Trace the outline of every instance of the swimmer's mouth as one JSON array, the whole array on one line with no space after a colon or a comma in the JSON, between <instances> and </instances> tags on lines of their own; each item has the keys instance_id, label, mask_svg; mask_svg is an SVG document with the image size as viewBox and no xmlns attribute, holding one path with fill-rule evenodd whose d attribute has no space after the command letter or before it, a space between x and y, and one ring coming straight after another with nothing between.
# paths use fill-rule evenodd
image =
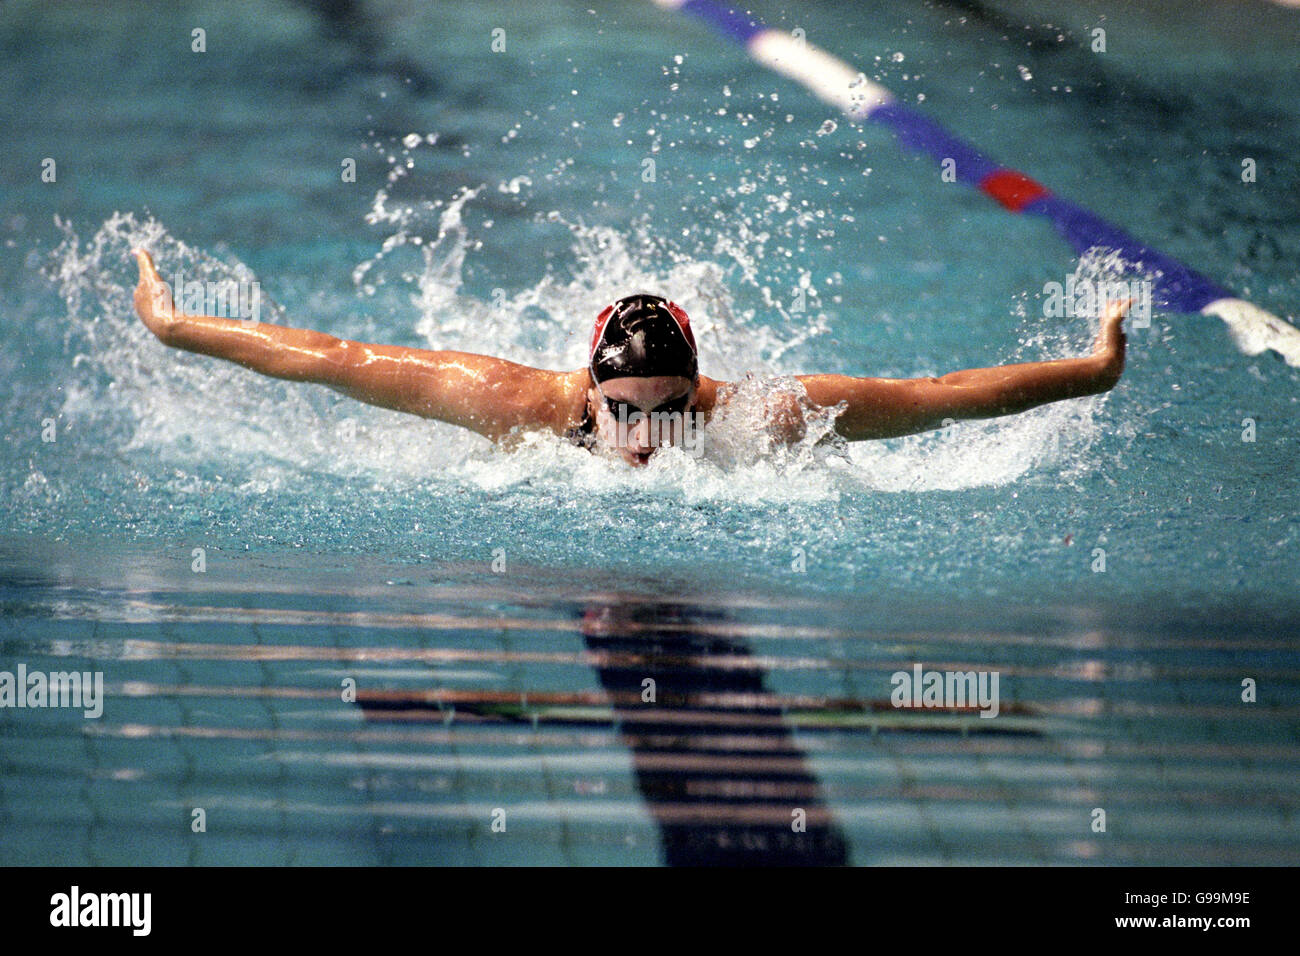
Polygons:
<instances>
[{"instance_id":1,"label":"swimmer's mouth","mask_svg":"<svg viewBox=\"0 0 1300 956\"><path fill-rule=\"evenodd\" d=\"M647 465L655 450L643 453L632 452L632 463L637 466L643 466Z\"/></svg>"}]
</instances>

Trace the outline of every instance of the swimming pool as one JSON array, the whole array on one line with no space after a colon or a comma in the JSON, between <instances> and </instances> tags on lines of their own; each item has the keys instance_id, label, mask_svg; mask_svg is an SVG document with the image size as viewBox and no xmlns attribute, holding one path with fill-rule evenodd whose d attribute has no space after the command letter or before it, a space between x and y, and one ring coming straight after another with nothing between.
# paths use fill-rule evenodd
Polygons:
<instances>
[{"instance_id":1,"label":"swimming pool","mask_svg":"<svg viewBox=\"0 0 1300 956\"><path fill-rule=\"evenodd\" d=\"M667 290L692 313L704 372L718 378L822 371L907 376L1081 353L1093 336L1087 320L1044 318L1044 283L1096 276L1049 232L947 182L877 129L858 129L699 29L645 3L452 6L369 2L363 19L331 27L302 5L261 4L255 22L219 5L4 5L0 33L10 58L0 114L17 156L3 171L3 417L0 670L103 672L104 716L66 709L0 709L0 862L9 863L942 863L1297 863L1297 848L1297 372L1272 355L1242 356L1218 319L1160 313L1130 335L1129 369L1113 393L911 439L761 455L736 422L701 460L670 452L634 473L547 439L505 453L474 437L160 346L131 314L131 246L148 244L165 276L257 277L268 317L366 340L490 352L543 367L579 367L596 309L631 286ZM949 4L763 5L755 11L842 56L982 147L1285 316L1300 298L1295 70L1300 15L1267 4L1001 3L978 16ZM1000 675L1000 714L893 706L894 676L915 668ZM1109 52L1093 56L1083 38L1101 24ZM1240 181L1244 156L1258 160L1258 181Z\"/></svg>"}]
</instances>

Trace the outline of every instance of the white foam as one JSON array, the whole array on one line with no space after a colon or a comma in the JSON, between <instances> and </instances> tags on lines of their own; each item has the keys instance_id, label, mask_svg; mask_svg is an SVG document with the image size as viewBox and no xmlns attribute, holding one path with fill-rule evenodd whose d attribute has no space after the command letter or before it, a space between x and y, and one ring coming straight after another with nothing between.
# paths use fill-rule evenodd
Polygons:
<instances>
[{"instance_id":1,"label":"white foam","mask_svg":"<svg viewBox=\"0 0 1300 956\"><path fill-rule=\"evenodd\" d=\"M1276 351L1291 367L1300 367L1300 329L1250 302L1234 298L1226 298L1212 302L1202 310L1203 314L1219 316L1226 324L1237 346L1247 355L1256 355L1268 350Z\"/></svg>"},{"instance_id":2,"label":"white foam","mask_svg":"<svg viewBox=\"0 0 1300 956\"><path fill-rule=\"evenodd\" d=\"M821 369L794 368L790 354L821 335L828 323L800 315L773 327L738 305L740 291L758 299L763 265L742 223L718 237L719 261L664 255L648 236L548 217L569 240L570 274L549 273L539 281L486 302L463 291L465 262L479 244L467 215L481 189L463 189L448 200L395 205L384 190L377 194L369 220L393 231L355 272L360 294L369 294L377 282L410 287L411 326L429 347L485 352L541 367L571 369L583 366L589 326L601 305L635 289L670 295L691 314L705 374L743 382L735 404L706 431L705 454L698 460L678 450L662 451L645 469L631 469L545 436L529 436L510 452L449 426L364 406L323 389L274 381L226 363L165 348L135 318L131 298L136 274L128 254L135 246L151 249L164 277L179 269L195 279L253 278L244 265L188 247L154 220L117 213L84 243L68 227L49 270L68 306L70 332L80 359L66 393L65 414L125 449L147 450L176 467L181 480L196 463L221 466L225 479L253 496L275 488L286 477L325 474L383 489L449 481L489 492L526 484L562 496L633 490L699 501L797 502L834 500L843 492L951 489L1004 484L1037 469L1052 470L1083 460L1097 432L1092 420L1097 398L1052 405L1011 419L960 424L951 433L852 445L847 451L816 444L827 422L814 422L808 439L791 449L771 450L757 434L764 398L793 387L787 375ZM1092 332L1076 327L1039 335L1028 344L1029 359L1074 354ZM386 257L401 245L420 248L420 270L403 273ZM264 296L264 320L291 325L298 321ZM408 157L394 158L395 168L405 168Z\"/></svg>"}]
</instances>

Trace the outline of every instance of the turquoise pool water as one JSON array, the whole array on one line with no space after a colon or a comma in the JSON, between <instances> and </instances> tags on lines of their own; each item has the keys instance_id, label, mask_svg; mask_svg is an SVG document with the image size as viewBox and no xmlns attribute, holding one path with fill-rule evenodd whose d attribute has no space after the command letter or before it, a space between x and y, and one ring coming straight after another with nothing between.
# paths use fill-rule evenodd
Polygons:
<instances>
[{"instance_id":1,"label":"turquoise pool water","mask_svg":"<svg viewBox=\"0 0 1300 956\"><path fill-rule=\"evenodd\" d=\"M706 375L917 374L1079 353L1093 337L1088 320L1043 318L1044 283L1096 275L1040 223L1015 218L901 153L883 130L852 128L806 94L650 4L436 5L367 2L363 18L332 26L305 4L4 4L0 118L12 155L0 170L0 372L5 454L0 462L0 669L102 671L105 712L0 708L0 863L652 863L689 861L1294 863L1298 862L1297 398L1300 373L1271 354L1241 355L1218 319L1158 313L1131 334L1128 372L1111 394L913 439L774 455L750 448L743 420L719 429L704 459L666 453L635 474L549 440L506 453L475 437L161 347L132 316L130 247L147 244L165 275L259 280L267 318L361 339L494 353L543 367L578 367L594 312L631 286L665 290L692 313ZM843 56L968 139L1276 312L1296 318L1300 229L1298 14L1269 4L998 2L978 16L947 3L757 4L754 12ZM917 665L1000 674L1002 713L898 711L890 676ZM645 677L658 681L666 707L644 709ZM1107 54L1087 50L1096 26L1107 29ZM807 832L791 838L791 809L806 811ZM1245 156L1258 160L1258 181L1240 182ZM206 30L207 53L190 52L193 28Z\"/></svg>"}]
</instances>

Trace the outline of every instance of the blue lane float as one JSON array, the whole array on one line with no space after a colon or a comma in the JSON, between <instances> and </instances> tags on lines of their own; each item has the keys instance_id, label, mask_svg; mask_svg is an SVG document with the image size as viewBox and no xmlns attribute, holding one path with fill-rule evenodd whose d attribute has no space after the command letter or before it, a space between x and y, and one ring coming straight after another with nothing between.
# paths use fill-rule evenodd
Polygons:
<instances>
[{"instance_id":1,"label":"blue lane float","mask_svg":"<svg viewBox=\"0 0 1300 956\"><path fill-rule=\"evenodd\" d=\"M1300 331L1276 315L1236 296L1222 286L1170 256L1148 246L1106 220L1056 194L1027 175L1000 164L920 112L900 102L888 89L874 82L847 63L797 36L763 26L760 22L712 0L653 0L658 6L693 15L745 49L752 59L798 84L841 111L851 121L886 126L906 149L927 155L942 165L949 162L957 180L982 191L1009 211L1048 219L1079 256L1091 249L1111 249L1152 281L1152 304L1173 311L1214 315L1225 321L1240 350L1251 356L1272 348L1291 366L1300 367Z\"/></svg>"}]
</instances>

